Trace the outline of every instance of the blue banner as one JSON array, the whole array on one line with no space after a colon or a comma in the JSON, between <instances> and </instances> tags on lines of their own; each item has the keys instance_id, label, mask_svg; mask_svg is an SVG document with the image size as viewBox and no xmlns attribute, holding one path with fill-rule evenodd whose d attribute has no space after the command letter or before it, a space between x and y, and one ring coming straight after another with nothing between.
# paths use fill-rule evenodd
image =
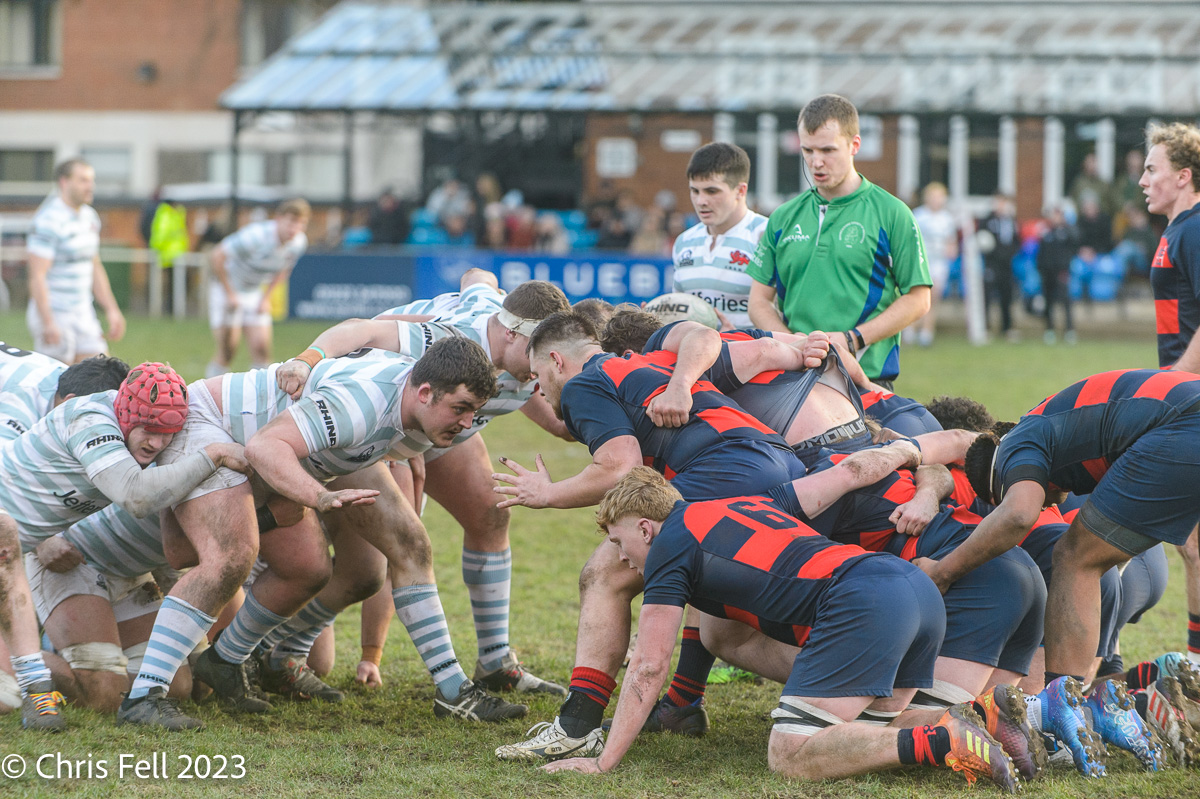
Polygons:
<instances>
[{"instance_id":1,"label":"blue banner","mask_svg":"<svg viewBox=\"0 0 1200 799\"><path fill-rule=\"evenodd\" d=\"M495 273L502 288L509 291L529 279L547 280L561 287L572 303L588 297L599 297L614 303L627 302L640 303L671 290L672 266L670 258L596 252L557 256L527 253L445 248L434 250L401 249L370 254L358 251L304 255L294 268L289 285L289 310L292 317L311 319L343 319L351 317L369 317L393 307L415 300L458 290L462 274L474 267Z\"/></svg>"}]
</instances>

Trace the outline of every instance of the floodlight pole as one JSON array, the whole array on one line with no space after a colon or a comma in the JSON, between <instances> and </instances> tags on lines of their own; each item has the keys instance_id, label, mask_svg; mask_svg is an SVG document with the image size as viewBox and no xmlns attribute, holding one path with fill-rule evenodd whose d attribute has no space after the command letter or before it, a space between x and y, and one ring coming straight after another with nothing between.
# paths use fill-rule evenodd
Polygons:
<instances>
[{"instance_id":1,"label":"floodlight pole","mask_svg":"<svg viewBox=\"0 0 1200 799\"><path fill-rule=\"evenodd\" d=\"M353 150L354 116L352 111L346 110L344 114L344 141L343 164L342 231L344 231L352 225L353 203Z\"/></svg>"},{"instance_id":2,"label":"floodlight pole","mask_svg":"<svg viewBox=\"0 0 1200 799\"><path fill-rule=\"evenodd\" d=\"M240 134L242 127L242 110L233 110L233 132L230 150L230 216L230 231L236 230L238 226L239 202L239 171L240 149Z\"/></svg>"}]
</instances>

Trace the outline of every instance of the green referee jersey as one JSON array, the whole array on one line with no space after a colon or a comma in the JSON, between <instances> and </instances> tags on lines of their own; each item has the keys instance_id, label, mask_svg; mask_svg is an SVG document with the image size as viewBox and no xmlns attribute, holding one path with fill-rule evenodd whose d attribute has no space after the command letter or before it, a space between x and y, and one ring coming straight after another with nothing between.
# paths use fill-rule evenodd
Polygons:
<instances>
[{"instance_id":1,"label":"green referee jersey","mask_svg":"<svg viewBox=\"0 0 1200 799\"><path fill-rule=\"evenodd\" d=\"M827 201L813 188L790 200L772 213L746 273L756 281L775 288L785 324L793 331L847 331L882 313L896 298L917 286L932 285L922 240L910 209L900 200L863 177L861 186L845 197ZM869 378L891 380L899 374L899 334L871 344L859 360Z\"/></svg>"}]
</instances>

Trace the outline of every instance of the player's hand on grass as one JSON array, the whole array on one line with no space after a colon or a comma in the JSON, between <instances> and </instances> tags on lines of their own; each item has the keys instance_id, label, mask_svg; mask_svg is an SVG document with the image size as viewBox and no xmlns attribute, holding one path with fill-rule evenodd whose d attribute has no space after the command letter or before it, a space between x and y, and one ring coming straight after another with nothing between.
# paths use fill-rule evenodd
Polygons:
<instances>
[{"instance_id":1,"label":"player's hand on grass","mask_svg":"<svg viewBox=\"0 0 1200 799\"><path fill-rule=\"evenodd\" d=\"M345 507L374 504L380 492L373 489L345 489L337 491L323 491L319 494L316 506L316 510L320 512L326 512L333 509Z\"/></svg>"},{"instance_id":2,"label":"player's hand on grass","mask_svg":"<svg viewBox=\"0 0 1200 799\"><path fill-rule=\"evenodd\" d=\"M542 457L539 453L536 457L536 471L530 471L511 459L503 457L499 459L502 464L513 471L512 475L494 472L491 477L498 482L510 484L494 486L493 492L511 497L498 503L496 508L505 508L520 505L531 508L547 508L546 491L552 481L543 461Z\"/></svg>"},{"instance_id":3,"label":"player's hand on grass","mask_svg":"<svg viewBox=\"0 0 1200 799\"><path fill-rule=\"evenodd\" d=\"M549 763L541 767L542 770L551 773L564 772L568 771L589 774L600 774L604 773L598 765L598 758L570 758Z\"/></svg>"},{"instance_id":4,"label":"player's hand on grass","mask_svg":"<svg viewBox=\"0 0 1200 799\"><path fill-rule=\"evenodd\" d=\"M204 450L217 467L224 467L240 473L250 475L253 470L248 460L245 456L243 446L233 442L221 442L207 445Z\"/></svg>"},{"instance_id":5,"label":"player's hand on grass","mask_svg":"<svg viewBox=\"0 0 1200 799\"><path fill-rule=\"evenodd\" d=\"M35 552L37 558L45 568L52 572L61 573L66 572L85 562L78 549L60 535L56 535L43 541L36 547Z\"/></svg>"},{"instance_id":6,"label":"player's hand on grass","mask_svg":"<svg viewBox=\"0 0 1200 799\"><path fill-rule=\"evenodd\" d=\"M308 379L313 369L306 362L296 359L292 359L280 365L276 373L278 388L288 394L294 400L299 400Z\"/></svg>"},{"instance_id":7,"label":"player's hand on grass","mask_svg":"<svg viewBox=\"0 0 1200 799\"><path fill-rule=\"evenodd\" d=\"M928 558L916 558L911 562L926 573L934 583L942 594L945 594L949 587L949 583L945 579L941 572L940 561Z\"/></svg>"},{"instance_id":8,"label":"player's hand on grass","mask_svg":"<svg viewBox=\"0 0 1200 799\"><path fill-rule=\"evenodd\" d=\"M665 390L660 394L652 399L647 406L647 415L655 425L659 427L676 428L681 427L687 423L693 403L690 391L685 389L674 387L668 384Z\"/></svg>"},{"instance_id":9,"label":"player's hand on grass","mask_svg":"<svg viewBox=\"0 0 1200 799\"><path fill-rule=\"evenodd\" d=\"M378 665L370 661L362 660L357 664L356 682L363 685L368 688L380 688L383 684L380 670Z\"/></svg>"},{"instance_id":10,"label":"player's hand on grass","mask_svg":"<svg viewBox=\"0 0 1200 799\"><path fill-rule=\"evenodd\" d=\"M933 519L940 510L940 505L935 499L918 492L913 499L898 506L889 517L889 521L894 525L898 533L911 536L919 536Z\"/></svg>"}]
</instances>

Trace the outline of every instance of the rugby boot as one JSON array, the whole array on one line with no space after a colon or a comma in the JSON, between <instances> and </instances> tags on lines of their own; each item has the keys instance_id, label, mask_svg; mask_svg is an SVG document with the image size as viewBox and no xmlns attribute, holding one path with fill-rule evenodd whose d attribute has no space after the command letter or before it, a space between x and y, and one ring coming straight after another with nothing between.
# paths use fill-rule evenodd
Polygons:
<instances>
[{"instance_id":1,"label":"rugby boot","mask_svg":"<svg viewBox=\"0 0 1200 799\"><path fill-rule=\"evenodd\" d=\"M314 699L332 703L338 703L344 701L344 694L339 690L325 683L308 665L304 657L300 655L293 655L286 658L279 668L272 668L266 658L259 659L257 665L258 681L263 690L297 701L306 701Z\"/></svg>"},{"instance_id":2,"label":"rugby boot","mask_svg":"<svg viewBox=\"0 0 1200 799\"><path fill-rule=\"evenodd\" d=\"M1023 694L1019 688L1004 683L993 687L974 700L974 708L985 721L987 732L1002 745L1006 753L1011 757L1023 780L1031 781L1045 768L1047 755L1041 736L1035 734L1029 724Z\"/></svg>"},{"instance_id":3,"label":"rugby boot","mask_svg":"<svg viewBox=\"0 0 1200 799\"><path fill-rule=\"evenodd\" d=\"M434 706L434 715L438 718L454 717L472 721L497 722L524 717L528 711L528 706L523 704L512 704L489 694L481 687L468 680L463 683L456 697L445 697L439 688L435 693Z\"/></svg>"},{"instance_id":4,"label":"rugby boot","mask_svg":"<svg viewBox=\"0 0 1200 799\"><path fill-rule=\"evenodd\" d=\"M478 663L471 680L490 691L514 691L522 693L542 693L565 698L568 694L567 689L561 685L540 678L528 671L518 659L516 653L510 650L496 669L486 673L482 672Z\"/></svg>"},{"instance_id":5,"label":"rugby boot","mask_svg":"<svg viewBox=\"0 0 1200 799\"><path fill-rule=\"evenodd\" d=\"M1200 666L1184 659L1176 675L1184 701L1184 715L1195 731L1200 735Z\"/></svg>"},{"instance_id":6,"label":"rugby boot","mask_svg":"<svg viewBox=\"0 0 1200 799\"><path fill-rule=\"evenodd\" d=\"M54 689L51 680L43 680L31 685L22 699L22 727L26 729L59 732L66 728L65 721L62 714L62 706L65 700L62 694Z\"/></svg>"},{"instance_id":7,"label":"rugby boot","mask_svg":"<svg viewBox=\"0 0 1200 799\"><path fill-rule=\"evenodd\" d=\"M1092 730L1083 711L1084 702L1079 682L1072 677L1060 677L1048 684L1039 695L1041 706L1041 730L1062 744L1070 753L1075 766L1080 773L1089 777L1101 777L1106 775L1105 759L1107 753L1101 737Z\"/></svg>"},{"instance_id":8,"label":"rugby boot","mask_svg":"<svg viewBox=\"0 0 1200 799\"><path fill-rule=\"evenodd\" d=\"M220 659L216 654L216 647L210 647L202 652L193 666L193 677L209 685L222 703L238 711L250 713L262 713L270 711L272 707L256 684L252 684L249 669L254 668L246 663L233 664Z\"/></svg>"},{"instance_id":9,"label":"rugby boot","mask_svg":"<svg viewBox=\"0 0 1200 799\"><path fill-rule=\"evenodd\" d=\"M1099 733L1103 741L1131 752L1148 771L1160 771L1165 765L1163 747L1135 710L1133 701L1126 692L1124 685L1113 680L1106 680L1095 687L1084 702L1091 711L1094 729Z\"/></svg>"},{"instance_id":10,"label":"rugby boot","mask_svg":"<svg viewBox=\"0 0 1200 799\"><path fill-rule=\"evenodd\" d=\"M970 703L961 703L950 707L937 723L948 731L951 749L945 758L945 764L963 775L972 786L980 776L986 777L1006 792L1014 792L1020 788L1020 776L1012 760L1001 745L987 731L985 721L975 712Z\"/></svg>"},{"instance_id":11,"label":"rugby boot","mask_svg":"<svg viewBox=\"0 0 1200 799\"><path fill-rule=\"evenodd\" d=\"M581 738L574 738L568 735L561 725L559 717L555 717L554 722L543 722L532 727L526 734L531 737L524 741L498 747L494 752L500 760L517 761L543 761L547 762L572 757L596 757L602 753L604 746L604 735L601 729L593 729Z\"/></svg>"},{"instance_id":12,"label":"rugby boot","mask_svg":"<svg viewBox=\"0 0 1200 799\"><path fill-rule=\"evenodd\" d=\"M133 698L126 697L122 702L117 713L117 725L132 724L163 728L170 731L178 731L203 729L203 723L198 719L187 716L179 709L177 700L168 697L166 689L162 687L154 687L143 697Z\"/></svg>"},{"instance_id":13,"label":"rugby boot","mask_svg":"<svg viewBox=\"0 0 1200 799\"><path fill-rule=\"evenodd\" d=\"M1185 767L1192 763L1200 763L1200 743L1197 739L1195 731L1185 715L1186 699L1183 695L1179 679L1168 676L1159 678L1154 684L1144 691L1146 702L1145 720L1173 753L1180 766Z\"/></svg>"},{"instance_id":14,"label":"rugby boot","mask_svg":"<svg viewBox=\"0 0 1200 799\"><path fill-rule=\"evenodd\" d=\"M651 712L644 725L642 731L651 733L668 732L691 737L702 737L709 730L709 722L703 698L684 706L678 707L670 703L664 696Z\"/></svg>"}]
</instances>

